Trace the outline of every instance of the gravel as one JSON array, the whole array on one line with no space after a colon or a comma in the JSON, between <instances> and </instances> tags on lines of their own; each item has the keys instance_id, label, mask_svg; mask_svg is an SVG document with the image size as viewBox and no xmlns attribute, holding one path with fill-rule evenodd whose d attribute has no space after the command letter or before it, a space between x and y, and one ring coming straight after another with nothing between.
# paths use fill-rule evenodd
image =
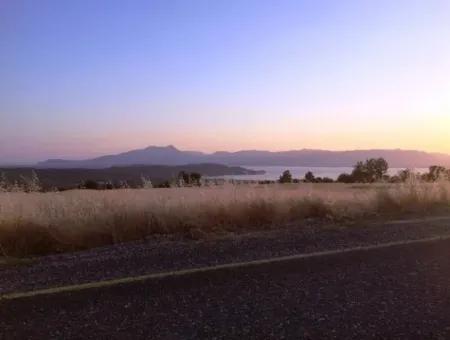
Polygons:
<instances>
[{"instance_id":1,"label":"gravel","mask_svg":"<svg viewBox=\"0 0 450 340\"><path fill-rule=\"evenodd\" d=\"M416 220L375 223L370 222L347 225L319 224L311 222L300 225L287 226L272 230L242 234L235 234L198 240L182 238L176 239L169 239L162 237L94 249L82 252L41 257L17 266L0 266L0 294L68 285L169 271L268 258L320 251L347 248L405 240L411 240L446 235L450 235L450 218L443 217L424 220Z\"/></svg>"}]
</instances>

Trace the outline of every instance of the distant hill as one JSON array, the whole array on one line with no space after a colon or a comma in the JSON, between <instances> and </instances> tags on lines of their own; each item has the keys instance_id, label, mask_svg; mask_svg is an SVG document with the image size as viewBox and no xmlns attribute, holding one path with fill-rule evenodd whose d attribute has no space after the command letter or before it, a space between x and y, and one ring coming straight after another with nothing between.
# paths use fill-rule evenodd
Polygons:
<instances>
[{"instance_id":1,"label":"distant hill","mask_svg":"<svg viewBox=\"0 0 450 340\"><path fill-rule=\"evenodd\" d=\"M37 164L37 168L89 168L93 169L140 164L145 165L176 165L200 163L211 163L231 165L265 166L278 165L282 166L343 167L353 166L357 161L375 157L384 157L392 167L424 168L433 165L450 166L450 155L437 153L430 153L412 150L364 150L342 151L311 150L307 149L277 152L253 150L247 150L235 152L217 152L209 154L195 151L182 151L172 146L163 147L151 146L144 149L134 150L114 155L110 155L84 160L73 160L51 159Z\"/></svg>"},{"instance_id":2,"label":"distant hill","mask_svg":"<svg viewBox=\"0 0 450 340\"><path fill-rule=\"evenodd\" d=\"M151 146L149 148L134 150L114 155L108 155L92 159L77 161L72 160L52 159L37 164L37 167L46 168L105 168L115 166L144 165L180 165L192 163L208 163L203 161L205 155L200 152L181 151L172 146L163 147Z\"/></svg>"},{"instance_id":3,"label":"distant hill","mask_svg":"<svg viewBox=\"0 0 450 340\"><path fill-rule=\"evenodd\" d=\"M144 176L149 179L155 184L159 184L163 182L177 177L180 171L201 173L204 176L213 176L258 174L262 171L255 171L239 167L232 167L216 164L194 164L190 165L170 166L159 165L141 166L124 166L99 169L73 168L69 169L19 168L0 168L0 173L4 173L8 181L12 182L21 180L21 176L30 177L33 169L37 174L40 181L46 189L53 188L74 188L88 179L100 182L126 182L131 186L138 186L142 184L141 177Z\"/></svg>"},{"instance_id":4,"label":"distant hill","mask_svg":"<svg viewBox=\"0 0 450 340\"><path fill-rule=\"evenodd\" d=\"M322 167L348 167L353 166L356 162L370 158L375 158L382 157L386 159L391 167L421 168L436 164L446 166L450 166L450 155L409 150L364 150L342 151L310 150L305 149L303 150L298 150L278 152L260 151L243 151L231 153L227 152L222 152L213 154L215 162L225 164L243 164L252 166L261 165L280 165Z\"/></svg>"}]
</instances>

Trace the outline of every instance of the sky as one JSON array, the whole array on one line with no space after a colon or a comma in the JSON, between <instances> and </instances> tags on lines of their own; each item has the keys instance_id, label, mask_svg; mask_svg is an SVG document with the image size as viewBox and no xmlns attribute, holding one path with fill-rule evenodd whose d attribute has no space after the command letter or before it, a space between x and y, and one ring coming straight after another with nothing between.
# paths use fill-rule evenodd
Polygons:
<instances>
[{"instance_id":1,"label":"sky","mask_svg":"<svg viewBox=\"0 0 450 340\"><path fill-rule=\"evenodd\" d=\"M450 153L450 1L446 0L329 0L216 0L154 1L76 0L0 0L0 162L32 162L49 158L80 159L155 145L174 145L181 149L206 151L251 149L286 150L307 148L339 150L378 148L398 148Z\"/></svg>"}]
</instances>

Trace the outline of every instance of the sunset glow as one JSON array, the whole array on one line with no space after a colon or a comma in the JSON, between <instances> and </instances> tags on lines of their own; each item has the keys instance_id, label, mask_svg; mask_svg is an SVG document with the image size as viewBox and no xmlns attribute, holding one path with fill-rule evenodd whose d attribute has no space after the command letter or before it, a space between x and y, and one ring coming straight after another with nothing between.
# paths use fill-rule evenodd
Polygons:
<instances>
[{"instance_id":1,"label":"sunset glow","mask_svg":"<svg viewBox=\"0 0 450 340\"><path fill-rule=\"evenodd\" d=\"M157 1L105 4L99 2L76 1L64 2L48 1L2 1L0 9L0 163L35 161L50 158L82 158L156 145L174 145L181 149L206 151L251 149L284 150L308 148L337 150L387 148L398 148L450 153L450 2L445 0L415 1L213 1L173 2Z\"/></svg>"}]
</instances>

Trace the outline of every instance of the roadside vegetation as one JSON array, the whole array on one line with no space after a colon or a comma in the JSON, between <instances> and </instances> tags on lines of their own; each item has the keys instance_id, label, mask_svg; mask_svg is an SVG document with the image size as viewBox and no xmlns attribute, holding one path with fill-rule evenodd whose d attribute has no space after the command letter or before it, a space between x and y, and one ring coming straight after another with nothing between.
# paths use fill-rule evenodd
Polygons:
<instances>
[{"instance_id":1,"label":"roadside vegetation","mask_svg":"<svg viewBox=\"0 0 450 340\"><path fill-rule=\"evenodd\" d=\"M339 222L364 218L380 218L415 214L420 215L450 212L450 184L447 169L431 167L428 174L418 175L405 172L400 182L385 181L385 171L369 171L371 162L358 164L352 175L367 174L357 183L317 183L313 173L295 184L289 172L282 173L278 184L243 184L205 185L198 174L181 173L176 184L167 188L154 188L150 180L143 178L142 189L74 190L59 192L39 192L39 179L32 175L25 186L1 182L0 205L0 255L21 257L79 250L105 245L141 239L158 234L172 235L177 234L196 238L203 237L210 233L235 232L276 228L286 224L299 222L309 219Z\"/></svg>"},{"instance_id":2,"label":"roadside vegetation","mask_svg":"<svg viewBox=\"0 0 450 340\"><path fill-rule=\"evenodd\" d=\"M0 192L36 192L63 191L77 189L102 190L152 188L194 187L201 186L222 185L227 182L233 184L274 184L279 183L283 184L296 183L403 183L413 180L425 182L450 181L450 170L442 166L430 166L428 173L418 173L411 169L404 169L394 176L388 174L389 164L382 158L369 159L364 162L358 162L351 173L343 173L335 180L331 178L315 176L313 172L308 171L303 178L294 178L289 170L285 170L280 176L278 180L224 180L215 176L209 177L195 171L191 172L183 170L171 175L170 179L164 180L158 177L154 182L152 177L141 173L137 178L129 179L128 169L138 170L140 167L116 168L111 169L123 169L123 173L115 174L113 179L106 177L99 179L86 178L78 181L77 185L63 186L52 186L48 184L48 177L46 183L42 183L35 170L31 169L24 173L8 178L5 172L0 172ZM54 177L63 176L55 172ZM212 167L221 165L208 165Z\"/></svg>"}]
</instances>

